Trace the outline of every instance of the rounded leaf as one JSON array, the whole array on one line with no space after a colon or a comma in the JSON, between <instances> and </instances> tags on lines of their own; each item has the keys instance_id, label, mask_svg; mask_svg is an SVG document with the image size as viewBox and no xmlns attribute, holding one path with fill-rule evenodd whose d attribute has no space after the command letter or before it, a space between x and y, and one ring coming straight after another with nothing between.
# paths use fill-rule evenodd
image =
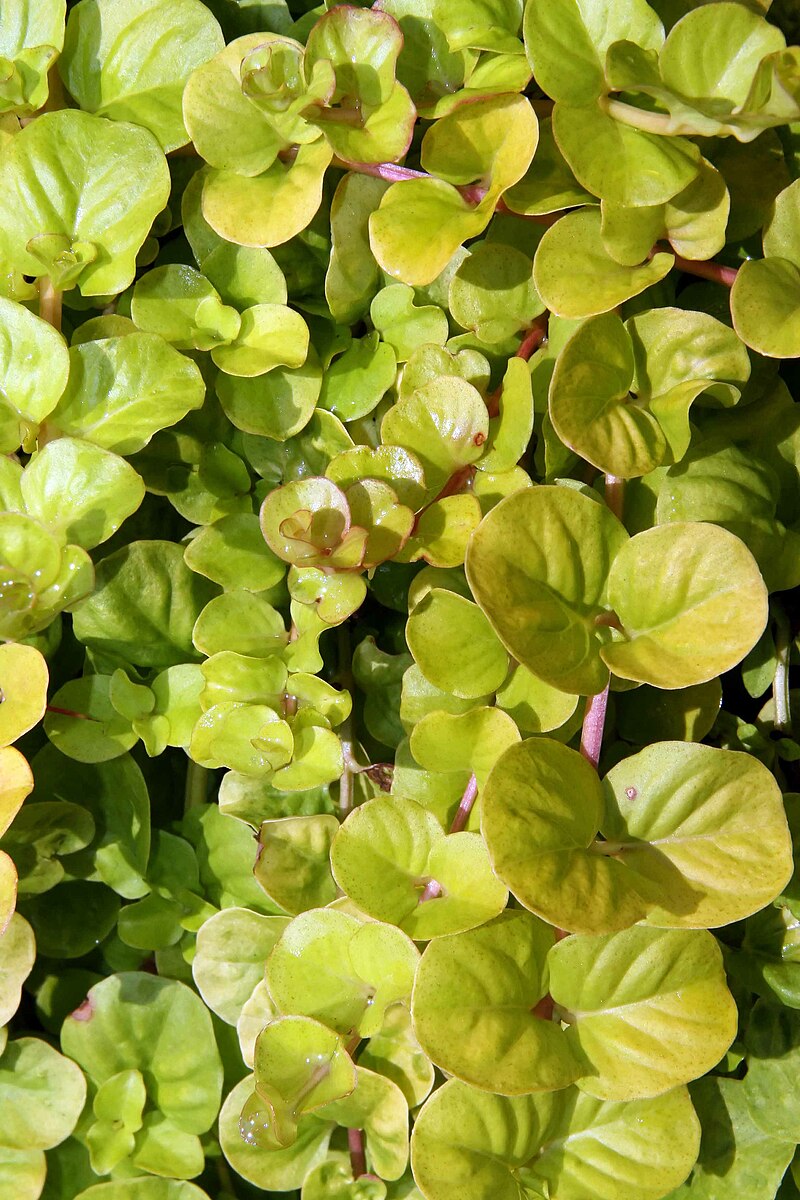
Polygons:
<instances>
[{"instance_id":1,"label":"rounded leaf","mask_svg":"<svg viewBox=\"0 0 800 1200\"><path fill-rule=\"evenodd\" d=\"M508 670L508 655L481 609L470 601L452 591L434 587L412 610L406 629L408 645L421 671L434 686L461 698L477 698L496 691L505 680Z\"/></svg>"},{"instance_id":2,"label":"rounded leaf","mask_svg":"<svg viewBox=\"0 0 800 1200\"><path fill-rule=\"evenodd\" d=\"M20 419L38 424L54 409L66 385L69 371L69 358L66 344L61 334L46 321L32 313L24 306L12 300L0 297L0 375L3 379L2 399Z\"/></svg>"},{"instance_id":3,"label":"rounded leaf","mask_svg":"<svg viewBox=\"0 0 800 1200\"><path fill-rule=\"evenodd\" d=\"M507 897L506 890L492 872L484 844L478 834L462 832L446 836L435 816L414 802L396 797L379 797L357 808L344 822L331 848L331 865L335 880L360 910L378 919L397 925L417 941L481 925L504 909ZM433 878L440 885L441 894L431 899L422 899L426 886Z\"/></svg>"},{"instance_id":4,"label":"rounded leaf","mask_svg":"<svg viewBox=\"0 0 800 1200\"><path fill-rule=\"evenodd\" d=\"M654 1099L612 1103L595 1099L570 1088L556 1093L518 1097L494 1096L453 1079L434 1092L416 1119L411 1148L413 1174L427 1200L452 1200L455 1188L464 1200L519 1200L523 1187L535 1194L548 1194L554 1200L620 1200L659 1200L685 1179L699 1152L700 1127L687 1090L681 1087Z\"/></svg>"},{"instance_id":5,"label":"rounded leaf","mask_svg":"<svg viewBox=\"0 0 800 1200\"><path fill-rule=\"evenodd\" d=\"M609 676L600 656L600 637L605 627L594 622L605 612L608 570L629 535L605 506L570 489L543 486L512 493L488 513L470 541L465 565L472 593L511 655L544 681L564 691L591 694L602 690Z\"/></svg>"},{"instance_id":6,"label":"rounded leaf","mask_svg":"<svg viewBox=\"0 0 800 1200\"><path fill-rule=\"evenodd\" d=\"M165 157L151 132L121 121L109 121L72 109L42 114L12 139L0 157L0 256L26 275L52 277L56 286L78 286L84 296L118 294L133 281L137 255L158 213L165 207L171 185ZM125 162L125 187L120 189L116 163ZM42 179L53 179L53 164L58 164L57 181L46 189L41 186Z\"/></svg>"},{"instance_id":7,"label":"rounded leaf","mask_svg":"<svg viewBox=\"0 0 800 1200\"><path fill-rule=\"evenodd\" d=\"M219 51L224 44L221 29L207 7L198 0L134 0L121 6L113 0L83 0L70 11L59 69L68 89L82 109L118 121L129 121L152 131L167 153L190 140L183 123L181 104L183 88L193 69Z\"/></svg>"},{"instance_id":8,"label":"rounded leaf","mask_svg":"<svg viewBox=\"0 0 800 1200\"><path fill-rule=\"evenodd\" d=\"M606 312L637 295L666 276L673 265L673 255L658 251L650 261L637 266L624 266L616 262L604 248L601 238L601 216L597 210L585 208L568 214L546 231L538 247L534 261L534 282L544 304L556 315L567 318L578 318Z\"/></svg>"},{"instance_id":9,"label":"rounded leaf","mask_svg":"<svg viewBox=\"0 0 800 1200\"><path fill-rule=\"evenodd\" d=\"M247 1000L263 977L266 960L288 922L288 918L265 916L243 908L231 907L214 914L197 931L196 952L192 962L192 976L207 1006L229 1025L235 1025Z\"/></svg>"},{"instance_id":10,"label":"rounded leaf","mask_svg":"<svg viewBox=\"0 0 800 1200\"><path fill-rule=\"evenodd\" d=\"M10 745L39 722L45 713L49 675L46 662L38 650L30 646L11 643L0 644L0 747Z\"/></svg>"},{"instance_id":11,"label":"rounded leaf","mask_svg":"<svg viewBox=\"0 0 800 1200\"><path fill-rule=\"evenodd\" d=\"M621 548L608 574L608 604L619 616L627 641L616 641L602 648L601 657L616 675L665 688L682 688L707 681L737 665L757 642L767 621L767 591L755 561L740 539L716 525L701 523L674 523L644 531Z\"/></svg>"},{"instance_id":12,"label":"rounded leaf","mask_svg":"<svg viewBox=\"0 0 800 1200\"><path fill-rule=\"evenodd\" d=\"M726 925L757 912L779 895L792 871L791 843L781 793L771 772L754 757L737 752L684 742L659 741L614 766L604 780L605 814L600 827L619 860L661 886L662 902L648 913L648 923L669 927L704 928Z\"/></svg>"},{"instance_id":13,"label":"rounded leaf","mask_svg":"<svg viewBox=\"0 0 800 1200\"><path fill-rule=\"evenodd\" d=\"M623 929L646 917L652 886L614 859L591 850L604 812L602 790L594 768L577 752L550 739L534 738L511 747L496 763L485 785L481 803L481 827L494 870L523 905L553 925L578 932L592 933Z\"/></svg>"},{"instance_id":14,"label":"rounded leaf","mask_svg":"<svg viewBox=\"0 0 800 1200\"><path fill-rule=\"evenodd\" d=\"M424 952L414 983L412 1010L415 1032L425 1053L447 1074L494 1093L514 1095L559 1089L575 1081L581 1073L580 1062L573 1057L560 1026L536 1013L536 1006L547 992L546 954L554 943L554 931L527 912L512 909L478 928L432 941Z\"/></svg>"},{"instance_id":15,"label":"rounded leaf","mask_svg":"<svg viewBox=\"0 0 800 1200\"><path fill-rule=\"evenodd\" d=\"M599 937L572 936L557 943L548 956L551 995L568 1026L567 1037L577 1057L588 1066L578 1085L589 1094L608 1100L629 1100L660 1095L709 1071L724 1055L736 1033L738 1017L735 1002L727 987L721 952L714 938L706 931L655 930L638 927Z\"/></svg>"},{"instance_id":16,"label":"rounded leaf","mask_svg":"<svg viewBox=\"0 0 800 1200\"><path fill-rule=\"evenodd\" d=\"M62 1047L86 1072L96 1086L124 1070L140 1069L148 1084L148 1099L185 1133L200 1134L209 1129L218 1112L222 1082L222 1068L208 1011L198 996L183 983L135 971L107 976L90 990L84 1002L65 1021L61 1031Z\"/></svg>"}]
</instances>

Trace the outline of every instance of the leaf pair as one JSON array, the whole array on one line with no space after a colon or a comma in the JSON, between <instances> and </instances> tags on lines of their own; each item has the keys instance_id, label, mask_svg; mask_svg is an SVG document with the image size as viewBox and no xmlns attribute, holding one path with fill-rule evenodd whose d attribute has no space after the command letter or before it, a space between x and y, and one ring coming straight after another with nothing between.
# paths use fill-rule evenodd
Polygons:
<instances>
[{"instance_id":1,"label":"leaf pair","mask_svg":"<svg viewBox=\"0 0 800 1200\"><path fill-rule=\"evenodd\" d=\"M736 1009L726 984L720 951L711 935L702 931L659 931L640 927L602 937L573 936L556 942L553 931L525 911L509 911L479 928L431 942L421 959L414 986L412 1015L419 1042L437 1066L465 1082L502 1096L557 1091L577 1082L582 1090L601 1099L629 1101L661 1095L711 1069L726 1051L736 1032ZM559 1020L548 1019L554 1001Z\"/></svg>"},{"instance_id":2,"label":"leaf pair","mask_svg":"<svg viewBox=\"0 0 800 1200\"><path fill-rule=\"evenodd\" d=\"M658 742L614 766L602 784L590 764L577 752L553 740L540 738L512 746L499 760L487 779L482 798L482 830L495 872L525 906L555 926L583 933L609 933L643 921L665 928L704 928L724 925L754 913L778 895L792 871L791 842L779 791L770 772L757 760L729 751L683 742Z\"/></svg>"},{"instance_id":3,"label":"leaf pair","mask_svg":"<svg viewBox=\"0 0 800 1200\"><path fill-rule=\"evenodd\" d=\"M766 588L748 549L731 534L715 525L677 523L650 529L631 538L606 507L570 488L541 486L509 495L486 516L467 549L466 570L473 594L511 655L542 679L563 691L592 694L605 688L610 673L660 687L679 688L705 681L737 664L758 639L766 621Z\"/></svg>"}]
</instances>

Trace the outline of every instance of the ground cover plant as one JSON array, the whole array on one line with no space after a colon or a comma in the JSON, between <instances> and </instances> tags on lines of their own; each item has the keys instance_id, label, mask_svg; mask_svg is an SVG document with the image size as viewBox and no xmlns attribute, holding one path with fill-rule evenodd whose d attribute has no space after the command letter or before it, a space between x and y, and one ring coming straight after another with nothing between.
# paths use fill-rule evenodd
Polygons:
<instances>
[{"instance_id":1,"label":"ground cover plant","mask_svg":"<svg viewBox=\"0 0 800 1200\"><path fill-rule=\"evenodd\" d=\"M0 38L0 1197L16 1200L482 1200L797 1200L800 1195L800 884L792 856L800 841L800 698L790 685L800 623L800 96L800 29L792 4L781 0L394 0L316 8L300 0L1 0Z\"/></svg>"}]
</instances>

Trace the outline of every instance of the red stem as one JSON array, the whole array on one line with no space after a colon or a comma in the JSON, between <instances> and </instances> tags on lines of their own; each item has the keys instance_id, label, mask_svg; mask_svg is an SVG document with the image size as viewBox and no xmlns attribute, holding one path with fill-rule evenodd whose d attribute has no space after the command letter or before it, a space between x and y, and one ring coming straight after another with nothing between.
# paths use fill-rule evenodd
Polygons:
<instances>
[{"instance_id":1,"label":"red stem","mask_svg":"<svg viewBox=\"0 0 800 1200\"><path fill-rule=\"evenodd\" d=\"M689 260L676 255L674 262L675 267L687 273L722 285L731 288L735 282L738 272L738 268L718 264L712 260L706 261Z\"/></svg>"},{"instance_id":2,"label":"red stem","mask_svg":"<svg viewBox=\"0 0 800 1200\"><path fill-rule=\"evenodd\" d=\"M53 705L46 705L46 711L76 719L88 720L97 722L98 718L94 718L89 715Z\"/></svg>"},{"instance_id":3,"label":"red stem","mask_svg":"<svg viewBox=\"0 0 800 1200\"><path fill-rule=\"evenodd\" d=\"M546 312L537 318L523 339L514 356L527 362L533 354L542 344L546 338L548 329L549 313Z\"/></svg>"},{"instance_id":4,"label":"red stem","mask_svg":"<svg viewBox=\"0 0 800 1200\"><path fill-rule=\"evenodd\" d=\"M608 684L603 691L587 698L580 745L580 752L596 770L599 762L607 707L609 689Z\"/></svg>"},{"instance_id":5,"label":"red stem","mask_svg":"<svg viewBox=\"0 0 800 1200\"><path fill-rule=\"evenodd\" d=\"M363 1131L359 1129L348 1129L348 1143L353 1180L356 1180L367 1174Z\"/></svg>"},{"instance_id":6,"label":"red stem","mask_svg":"<svg viewBox=\"0 0 800 1200\"><path fill-rule=\"evenodd\" d=\"M605 500L608 507L613 514L621 523L623 519L624 497L624 479L608 474L605 477Z\"/></svg>"}]
</instances>

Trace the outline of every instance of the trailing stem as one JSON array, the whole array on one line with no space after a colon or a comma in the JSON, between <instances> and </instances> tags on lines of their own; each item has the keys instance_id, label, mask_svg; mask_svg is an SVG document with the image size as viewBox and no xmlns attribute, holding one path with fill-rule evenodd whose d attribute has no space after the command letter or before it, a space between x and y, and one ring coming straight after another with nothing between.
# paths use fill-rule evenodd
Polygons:
<instances>
[{"instance_id":1,"label":"trailing stem","mask_svg":"<svg viewBox=\"0 0 800 1200\"><path fill-rule=\"evenodd\" d=\"M449 830L450 834L462 832L465 828L478 795L478 788L476 776L472 773L460 801ZM441 885L434 879L430 879L420 896L419 903L440 897L442 893Z\"/></svg>"},{"instance_id":2,"label":"trailing stem","mask_svg":"<svg viewBox=\"0 0 800 1200\"><path fill-rule=\"evenodd\" d=\"M580 743L580 752L597 771L601 750L608 702L609 684L603 691L587 698ZM621 521L623 516L624 496L624 479L608 474L605 477L605 501L611 512ZM614 625L614 621L608 620L604 624Z\"/></svg>"},{"instance_id":3,"label":"trailing stem","mask_svg":"<svg viewBox=\"0 0 800 1200\"><path fill-rule=\"evenodd\" d=\"M358 768L353 755L353 728L351 711L339 728L343 760L343 769L339 785L339 807L341 820L345 819L353 808L353 783L354 773ZM337 679L343 688L353 695L355 687L352 671L352 659L350 637L347 620L338 626L337 633L338 664Z\"/></svg>"},{"instance_id":4,"label":"trailing stem","mask_svg":"<svg viewBox=\"0 0 800 1200\"><path fill-rule=\"evenodd\" d=\"M774 729L788 733L791 729L791 718L789 672L791 648L791 634L788 620L782 606L774 603L776 667L773 682Z\"/></svg>"},{"instance_id":5,"label":"trailing stem","mask_svg":"<svg viewBox=\"0 0 800 1200\"><path fill-rule=\"evenodd\" d=\"M580 745L580 752L596 770L598 766L602 743L609 691L608 684L603 691L587 698Z\"/></svg>"},{"instance_id":6,"label":"trailing stem","mask_svg":"<svg viewBox=\"0 0 800 1200\"><path fill-rule=\"evenodd\" d=\"M364 1138L363 1131L359 1129L348 1129L348 1145L353 1179L356 1180L367 1174Z\"/></svg>"},{"instance_id":7,"label":"trailing stem","mask_svg":"<svg viewBox=\"0 0 800 1200\"><path fill-rule=\"evenodd\" d=\"M462 796L452 822L450 832L455 833L464 830L477 798L478 788L476 777L473 772L470 777L466 788Z\"/></svg>"}]
</instances>

